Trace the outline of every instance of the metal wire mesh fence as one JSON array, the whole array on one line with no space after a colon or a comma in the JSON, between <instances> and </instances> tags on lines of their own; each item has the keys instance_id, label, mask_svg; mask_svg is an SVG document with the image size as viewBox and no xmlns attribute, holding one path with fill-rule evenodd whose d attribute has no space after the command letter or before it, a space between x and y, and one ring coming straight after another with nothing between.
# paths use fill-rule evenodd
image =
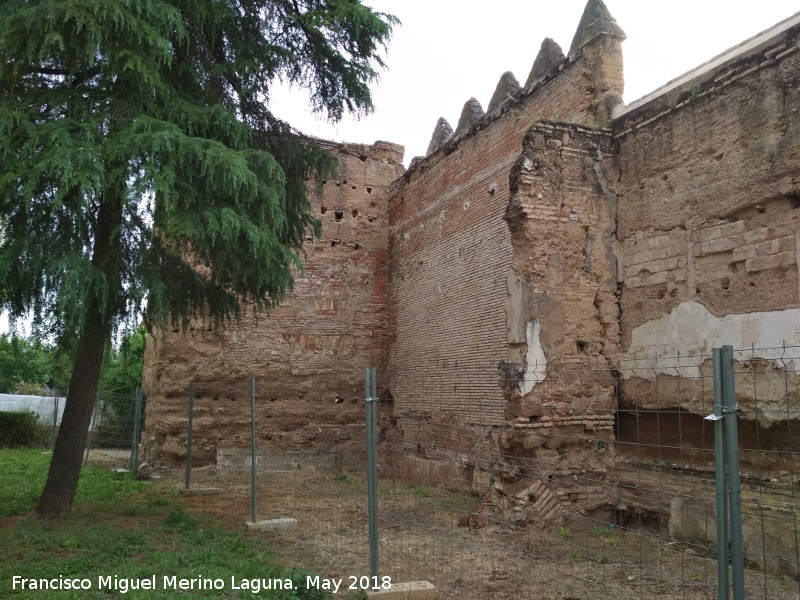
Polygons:
<instances>
[{"instance_id":1,"label":"metal wire mesh fence","mask_svg":"<svg viewBox=\"0 0 800 600\"><path fill-rule=\"evenodd\" d=\"M137 470L138 464L138 450L140 434L142 426L143 404L144 399L141 391L138 387L135 391L126 394L104 391L98 391L90 424L83 464L94 464L112 468Z\"/></svg>"},{"instance_id":2,"label":"metal wire mesh fence","mask_svg":"<svg viewBox=\"0 0 800 600\"><path fill-rule=\"evenodd\" d=\"M550 364L544 369L437 370L433 372L381 371L378 376L381 433L379 501L380 529L380 572L401 580L426 579L437 585L437 597L519 597L530 598L599 597L717 597L717 506L714 422L705 419L715 408L711 354ZM792 599L798 591L797 476L797 443L798 373L798 348L745 349L733 353L738 419L745 596ZM493 383L504 390L504 405L480 412L480 393ZM504 410L504 420L487 426L487 415ZM395 391L414 389L411 402Z\"/></svg>"},{"instance_id":3,"label":"metal wire mesh fence","mask_svg":"<svg viewBox=\"0 0 800 600\"><path fill-rule=\"evenodd\" d=\"M718 565L729 571L729 543L717 541L720 530L728 537L727 514L733 500L721 504L716 484L715 421L706 418L723 409L715 395L713 356L704 355L629 357L613 362L601 358L519 370L507 365L482 369L378 370L375 393L378 450L377 517L378 575L396 582L426 580L436 585L436 598L719 598ZM313 443L313 438L291 448L276 442L280 427L271 417L275 387L244 379L235 385L194 384L192 418L190 487L221 492L196 500L225 516L256 522L274 520L264 533L268 546L289 564L303 565L329 577L359 577L370 573L366 453L363 404L359 404L361 436L351 436L351 445ZM797 504L800 388L799 347L735 350L733 356L738 447L733 447L740 465L741 553L744 562L742 596L750 598L796 598L800 566ZM723 468L723 479L731 480L731 463Z\"/></svg>"}]
</instances>

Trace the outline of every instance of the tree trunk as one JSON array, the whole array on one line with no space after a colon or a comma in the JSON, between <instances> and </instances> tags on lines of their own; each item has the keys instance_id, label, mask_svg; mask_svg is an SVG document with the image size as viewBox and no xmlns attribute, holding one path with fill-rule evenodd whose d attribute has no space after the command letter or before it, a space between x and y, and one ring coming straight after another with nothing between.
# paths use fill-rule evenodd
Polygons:
<instances>
[{"instance_id":1,"label":"tree trunk","mask_svg":"<svg viewBox=\"0 0 800 600\"><path fill-rule=\"evenodd\" d=\"M85 320L78 342L76 356L61 425L54 449L47 480L36 510L43 519L52 519L70 510L81 472L83 455L96 397L105 347L110 336L114 315L119 314L121 301L120 274L122 207L121 200L113 186L109 186L111 191L106 192L98 210L92 259L92 265L103 273L105 286L100 290L97 285L91 287L88 294Z\"/></svg>"},{"instance_id":2,"label":"tree trunk","mask_svg":"<svg viewBox=\"0 0 800 600\"><path fill-rule=\"evenodd\" d=\"M87 320L78 343L76 358L62 420L54 450L45 487L35 511L43 518L52 519L69 510L72 504L79 478L92 414L95 402L106 340L109 336L109 328L95 299L87 312Z\"/></svg>"}]
</instances>

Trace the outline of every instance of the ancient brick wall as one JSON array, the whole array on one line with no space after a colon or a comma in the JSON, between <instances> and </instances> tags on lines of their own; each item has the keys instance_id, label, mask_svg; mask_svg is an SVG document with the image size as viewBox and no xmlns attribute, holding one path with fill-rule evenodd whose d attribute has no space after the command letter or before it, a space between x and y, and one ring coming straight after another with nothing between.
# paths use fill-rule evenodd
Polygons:
<instances>
[{"instance_id":1,"label":"ancient brick wall","mask_svg":"<svg viewBox=\"0 0 800 600\"><path fill-rule=\"evenodd\" d=\"M622 84L615 79L622 70L618 39L610 49L607 39L593 39L547 72L539 83L504 108L506 112L491 113L460 138L456 138L414 166L398 184L390 204L390 303L393 311L390 366L399 372L442 368L465 372L471 369L493 369L508 358L505 299L513 251L509 229L503 218L509 199L509 175L520 154L523 139L529 127L543 118L594 125L598 95ZM395 416L408 412L460 410L465 422L497 426L505 421L505 400L495 381L469 395L455 393L434 408L398 378L394 382ZM606 71L615 58L618 69L603 85L592 67L602 62Z\"/></svg>"},{"instance_id":2,"label":"ancient brick wall","mask_svg":"<svg viewBox=\"0 0 800 600\"><path fill-rule=\"evenodd\" d=\"M305 242L305 270L296 273L294 291L269 316L246 314L240 322L214 331L197 322L184 333L173 330L152 335L146 351L143 385L147 398L146 427L143 438L147 459L167 462L183 460L185 453L188 386L194 380L200 413L195 423L195 441L205 450L195 458L213 462L216 448L246 441L249 435L249 377L257 377L259 444L264 451L304 448L339 448L363 437L363 367L384 362L388 324L386 267L388 240L388 200L390 183L403 173L401 147L381 141L372 146L342 144L331 146L339 160L338 178L324 182L321 196L310 194L313 214L322 222L322 237Z\"/></svg>"}]
</instances>

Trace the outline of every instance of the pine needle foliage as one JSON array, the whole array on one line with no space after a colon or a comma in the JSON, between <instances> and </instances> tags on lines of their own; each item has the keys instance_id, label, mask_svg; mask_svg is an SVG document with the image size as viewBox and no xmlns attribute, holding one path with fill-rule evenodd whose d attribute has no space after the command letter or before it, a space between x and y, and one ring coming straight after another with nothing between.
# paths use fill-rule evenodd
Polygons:
<instances>
[{"instance_id":1,"label":"pine needle foliage","mask_svg":"<svg viewBox=\"0 0 800 600\"><path fill-rule=\"evenodd\" d=\"M42 326L81 329L88 295L100 297L103 312L116 320L138 314L147 298L149 323L163 323L168 317L185 325L189 317L203 313L215 321L239 317L242 300L260 310L270 307L291 289L290 267L300 265L299 252L307 231L318 231L305 194L308 177L325 178L336 167L331 157L269 112L269 88L278 78L310 89L313 108L336 120L346 111L365 112L372 108L368 85L382 64L379 49L388 39L395 18L375 13L353 0L268 1L162 0L5 1L0 9L0 207L2 230L0 270L1 307L18 316L33 311ZM113 199L118 246L111 273L92 262L99 206Z\"/></svg>"},{"instance_id":2,"label":"pine needle foliage","mask_svg":"<svg viewBox=\"0 0 800 600\"><path fill-rule=\"evenodd\" d=\"M335 168L335 159L269 111L270 88L279 80L310 90L311 109L334 121L346 111L363 114L372 108L369 86L383 65L381 54L397 21L392 16L374 12L356 0L8 0L0 4L0 309L20 318L32 311L38 331L79 338L76 375L96 383L103 349L113 329L144 314L147 324L186 326L191 318L202 317L215 324L241 316L242 306L253 305L258 312L274 305L292 288L291 268L302 266L302 244L307 234L320 232L306 196L307 180L327 178Z\"/></svg>"}]
</instances>

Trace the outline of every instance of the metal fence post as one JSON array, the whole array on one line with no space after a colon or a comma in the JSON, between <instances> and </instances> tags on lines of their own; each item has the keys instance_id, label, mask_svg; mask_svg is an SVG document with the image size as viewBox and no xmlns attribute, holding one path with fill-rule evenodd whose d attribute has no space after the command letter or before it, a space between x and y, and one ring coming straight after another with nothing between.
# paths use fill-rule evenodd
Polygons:
<instances>
[{"instance_id":1,"label":"metal fence post","mask_svg":"<svg viewBox=\"0 0 800 600\"><path fill-rule=\"evenodd\" d=\"M744 594L743 547L741 501L741 485L739 469L737 419L736 413L738 409L735 392L735 381L733 365L733 349L731 345L722 346L721 351L723 406L728 475L729 491L732 579L734 600L743 600Z\"/></svg>"},{"instance_id":2,"label":"metal fence post","mask_svg":"<svg viewBox=\"0 0 800 600\"><path fill-rule=\"evenodd\" d=\"M713 385L714 413L705 418L714 422L716 498L717 524L717 567L718 597L720 600L729 598L728 555L728 548L727 531L728 527L727 502L727 483L725 465L725 442L723 424L723 385L721 353L720 348L714 348L712 352L713 360Z\"/></svg>"},{"instance_id":3,"label":"metal fence post","mask_svg":"<svg viewBox=\"0 0 800 600\"><path fill-rule=\"evenodd\" d=\"M251 485L252 507L252 522L257 524L257 460L256 437L256 416L255 393L255 387L256 381L254 377L251 380Z\"/></svg>"},{"instance_id":4,"label":"metal fence post","mask_svg":"<svg viewBox=\"0 0 800 600\"><path fill-rule=\"evenodd\" d=\"M134 413L133 434L130 467L135 473L138 468L138 448L140 437L141 408L143 394L141 388L137 387L134 393Z\"/></svg>"},{"instance_id":5,"label":"metal fence post","mask_svg":"<svg viewBox=\"0 0 800 600\"><path fill-rule=\"evenodd\" d=\"M378 577L378 527L377 512L378 508L377 501L377 413L376 368L365 368L366 424L367 454L368 504L369 542L370 566L370 573L372 577Z\"/></svg>"},{"instance_id":6,"label":"metal fence post","mask_svg":"<svg viewBox=\"0 0 800 600\"><path fill-rule=\"evenodd\" d=\"M91 449L92 443L97 435L98 429L97 411L100 404L100 392L98 391L96 395L95 403L92 416L90 423L90 431L88 435L87 443L84 460L84 466L88 465L88 457ZM100 421L102 424L103 414L101 411Z\"/></svg>"},{"instance_id":7,"label":"metal fence post","mask_svg":"<svg viewBox=\"0 0 800 600\"><path fill-rule=\"evenodd\" d=\"M192 442L193 418L194 390L193 381L190 385L189 400L188 425L187 442L186 470L185 475L185 489L190 489L191 483Z\"/></svg>"},{"instance_id":8,"label":"metal fence post","mask_svg":"<svg viewBox=\"0 0 800 600\"><path fill-rule=\"evenodd\" d=\"M56 389L54 396L53 426L52 429L52 438L51 451L54 451L57 434L58 408L58 393L60 392Z\"/></svg>"}]
</instances>

